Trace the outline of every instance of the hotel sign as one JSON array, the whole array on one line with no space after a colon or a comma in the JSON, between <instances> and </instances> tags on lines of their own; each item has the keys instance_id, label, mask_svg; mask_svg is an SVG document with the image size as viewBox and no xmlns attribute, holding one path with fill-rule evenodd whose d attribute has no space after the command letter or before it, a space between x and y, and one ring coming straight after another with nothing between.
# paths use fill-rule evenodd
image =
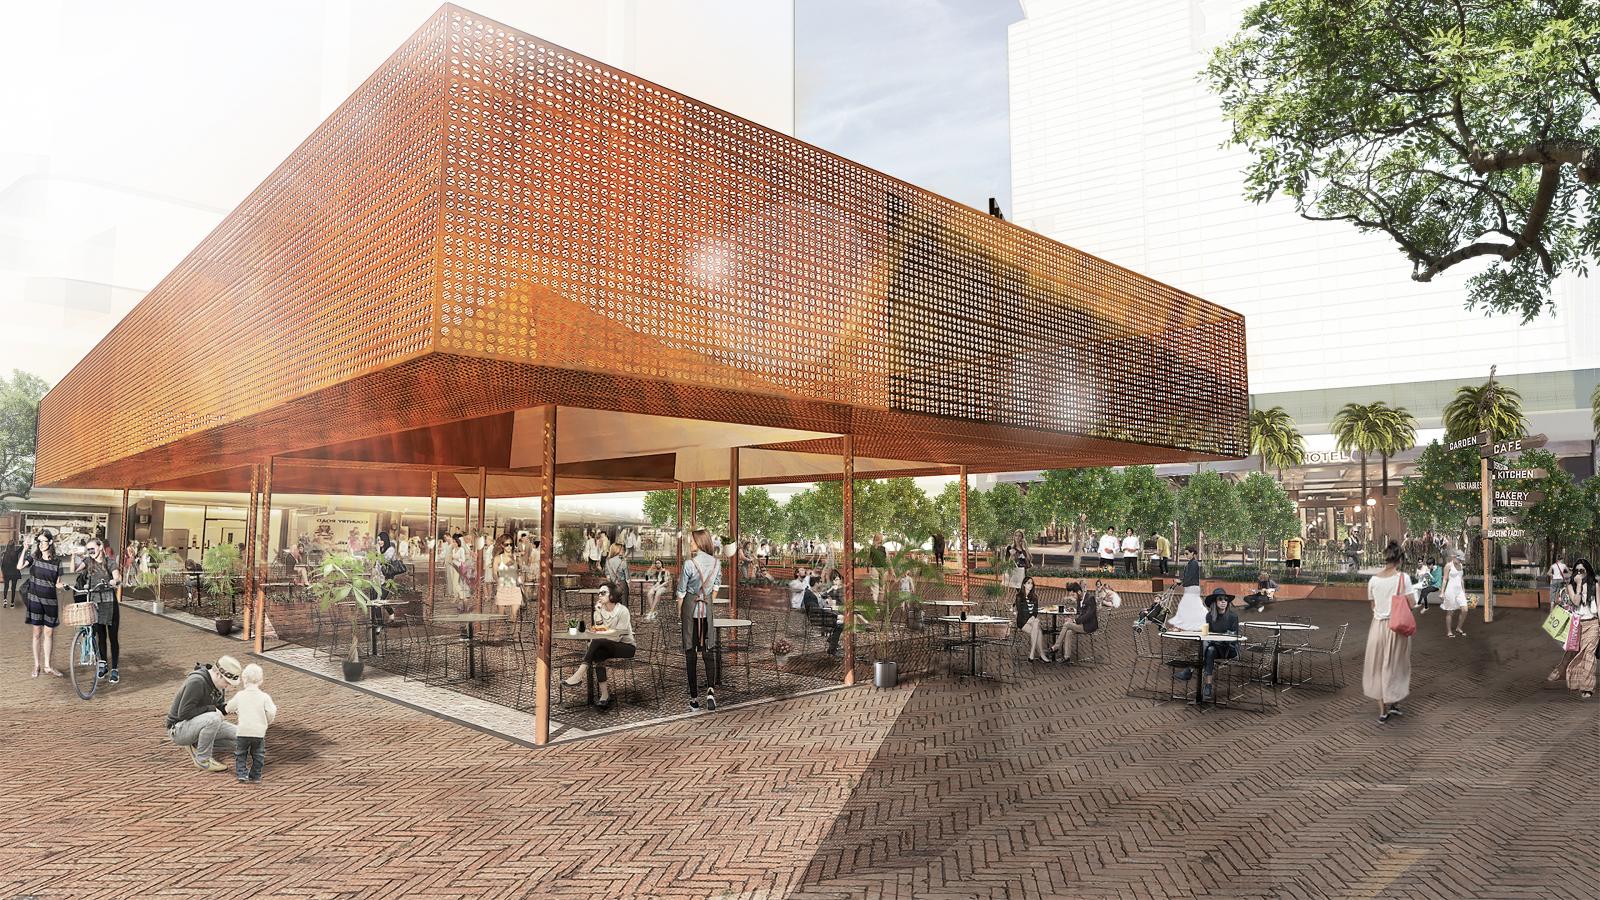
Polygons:
<instances>
[{"instance_id":1,"label":"hotel sign","mask_svg":"<svg viewBox=\"0 0 1600 900\"><path fill-rule=\"evenodd\" d=\"M1348 463L1352 461L1350 454L1337 450L1329 451L1313 451L1305 454L1305 465L1323 465Z\"/></svg>"}]
</instances>

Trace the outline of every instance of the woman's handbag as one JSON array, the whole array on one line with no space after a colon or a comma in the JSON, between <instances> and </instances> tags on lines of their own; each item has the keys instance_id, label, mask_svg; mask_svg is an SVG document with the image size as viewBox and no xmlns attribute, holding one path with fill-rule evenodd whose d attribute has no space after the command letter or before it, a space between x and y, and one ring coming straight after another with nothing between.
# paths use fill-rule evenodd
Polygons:
<instances>
[{"instance_id":1,"label":"woman's handbag","mask_svg":"<svg viewBox=\"0 0 1600 900\"><path fill-rule=\"evenodd\" d=\"M1565 643L1569 635L1569 624L1573 618L1572 614L1562 606L1555 606L1550 611L1542 626L1545 633L1553 639Z\"/></svg>"},{"instance_id":2,"label":"woman's handbag","mask_svg":"<svg viewBox=\"0 0 1600 900\"><path fill-rule=\"evenodd\" d=\"M1405 589L1405 579L1402 575L1395 595L1391 599L1391 609L1388 621L1388 627L1397 634L1408 637L1414 635L1416 631L1416 623L1410 606L1410 596Z\"/></svg>"},{"instance_id":3,"label":"woman's handbag","mask_svg":"<svg viewBox=\"0 0 1600 900\"><path fill-rule=\"evenodd\" d=\"M1580 638L1581 623L1575 615L1570 621L1568 634L1563 646L1564 651L1575 651L1579 650L1581 645Z\"/></svg>"}]
</instances>

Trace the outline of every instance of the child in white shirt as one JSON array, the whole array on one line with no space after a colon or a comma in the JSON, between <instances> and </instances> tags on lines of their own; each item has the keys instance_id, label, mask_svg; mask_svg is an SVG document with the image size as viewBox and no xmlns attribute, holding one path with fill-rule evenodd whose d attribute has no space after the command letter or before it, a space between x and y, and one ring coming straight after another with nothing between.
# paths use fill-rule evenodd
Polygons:
<instances>
[{"instance_id":1,"label":"child in white shirt","mask_svg":"<svg viewBox=\"0 0 1600 900\"><path fill-rule=\"evenodd\" d=\"M226 713L237 715L237 735L235 741L236 778L240 782L260 783L264 761L264 738L269 725L275 720L277 709L271 697L262 690L263 672L259 665L253 663L244 667L241 678L243 688L226 703Z\"/></svg>"}]
</instances>

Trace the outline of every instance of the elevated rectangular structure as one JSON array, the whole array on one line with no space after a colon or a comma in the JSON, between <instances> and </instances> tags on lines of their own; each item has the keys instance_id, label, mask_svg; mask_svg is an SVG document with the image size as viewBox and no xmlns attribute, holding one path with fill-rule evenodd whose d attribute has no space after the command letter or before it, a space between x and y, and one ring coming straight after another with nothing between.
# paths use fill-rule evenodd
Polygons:
<instances>
[{"instance_id":1,"label":"elevated rectangular structure","mask_svg":"<svg viewBox=\"0 0 1600 900\"><path fill-rule=\"evenodd\" d=\"M182 262L45 398L40 411L38 482L45 485L238 488L236 465L270 456L512 469L515 412L549 404L806 432L762 445L776 450L834 452L847 433L860 456L979 471L1242 457L1247 451L1244 319L1226 309L456 7L443 6ZM611 465L586 455L589 476L671 480L657 448L642 475L621 451ZM307 474L304 490L339 486Z\"/></svg>"}]
</instances>

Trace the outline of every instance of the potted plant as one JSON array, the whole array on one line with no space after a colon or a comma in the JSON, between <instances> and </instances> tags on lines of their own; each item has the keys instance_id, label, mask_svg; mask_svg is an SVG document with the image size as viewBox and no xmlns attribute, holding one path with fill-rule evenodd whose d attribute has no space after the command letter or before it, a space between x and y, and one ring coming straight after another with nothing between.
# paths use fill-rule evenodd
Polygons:
<instances>
[{"instance_id":1,"label":"potted plant","mask_svg":"<svg viewBox=\"0 0 1600 900\"><path fill-rule=\"evenodd\" d=\"M887 555L888 569L879 575L885 580L880 586L878 602L857 600L856 608L859 621L846 623L846 627L858 631L870 629L874 635L874 685L880 688L891 688L898 684L898 660L887 658L894 635L893 621L896 611L902 611L908 629L921 630L923 618L918 592L943 584L943 570L908 548L900 548ZM857 554L857 566L870 567L869 549ZM912 578L911 590L902 590L901 578L908 575Z\"/></svg>"},{"instance_id":2,"label":"potted plant","mask_svg":"<svg viewBox=\"0 0 1600 900\"><path fill-rule=\"evenodd\" d=\"M219 635L227 636L235 630L233 612L239 588L237 576L241 566L241 556L238 547L233 544L218 544L206 549L202 559L202 569L204 576L205 592L216 601L219 611L225 604L228 612L215 618L215 629Z\"/></svg>"},{"instance_id":3,"label":"potted plant","mask_svg":"<svg viewBox=\"0 0 1600 900\"><path fill-rule=\"evenodd\" d=\"M348 654L342 665L344 680L353 682L361 679L365 665L360 656L359 634L363 623L369 619L372 600L376 598L382 579L367 560L347 552L340 552L327 555L317 570L317 576L310 586L310 591L325 613L342 604L348 603L351 611L351 641Z\"/></svg>"},{"instance_id":4,"label":"potted plant","mask_svg":"<svg viewBox=\"0 0 1600 900\"><path fill-rule=\"evenodd\" d=\"M567 622L568 630L569 634L577 634L579 631L580 621L576 618L570 618Z\"/></svg>"},{"instance_id":5,"label":"potted plant","mask_svg":"<svg viewBox=\"0 0 1600 900\"><path fill-rule=\"evenodd\" d=\"M793 644L783 636L779 635L773 639L771 647L776 667L784 667L794 650Z\"/></svg>"},{"instance_id":6,"label":"potted plant","mask_svg":"<svg viewBox=\"0 0 1600 900\"><path fill-rule=\"evenodd\" d=\"M140 549L140 556L128 578L128 587L135 589L150 589L153 594L152 612L157 615L164 614L164 604L162 596L162 586L161 569L168 561L171 555L158 546L151 545Z\"/></svg>"}]
</instances>

